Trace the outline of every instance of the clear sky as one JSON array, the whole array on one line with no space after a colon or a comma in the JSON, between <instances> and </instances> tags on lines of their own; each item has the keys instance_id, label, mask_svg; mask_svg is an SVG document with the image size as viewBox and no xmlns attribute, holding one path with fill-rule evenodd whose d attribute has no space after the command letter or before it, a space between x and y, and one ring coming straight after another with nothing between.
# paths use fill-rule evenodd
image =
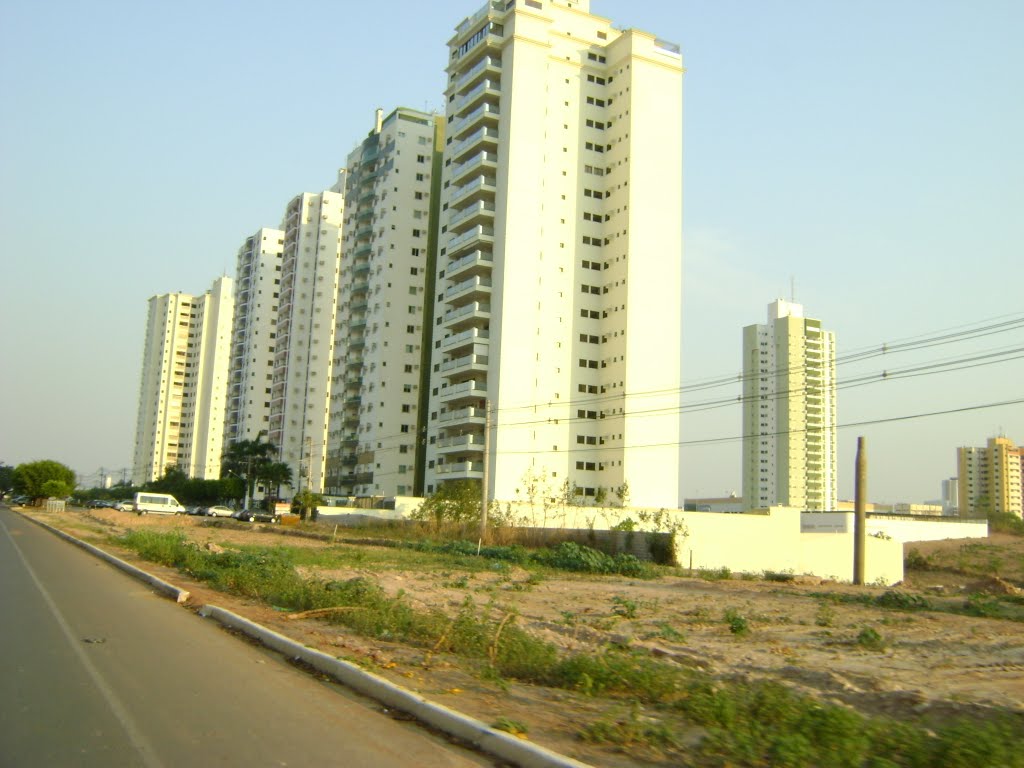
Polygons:
<instances>
[{"instance_id":1,"label":"clear sky","mask_svg":"<svg viewBox=\"0 0 1024 768\"><path fill-rule=\"evenodd\" d=\"M233 274L237 249L259 226L278 226L286 202L297 193L328 188L346 155L372 126L374 108L402 106L442 110L446 43L458 21L483 4L474 0L356 2L118 1L30 3L0 0L0 226L4 235L0 308L0 461L12 464L44 457L63 461L92 482L101 466L119 476L132 456L147 298L170 291L204 292L219 274ZM942 332L1024 319L1024 4L1017 0L835 0L592 0L591 11L681 44L684 58L684 355L687 384L739 373L742 326L764 322L768 302L791 294L836 334L840 355ZM841 425L1024 398L1024 359L1024 333L1019 322L1005 331L840 366L840 380L996 353L942 372L844 389L838 394ZM955 449L1001 433L1024 443L1024 404L933 417L840 429L840 497L851 498L856 436L867 436L871 496L880 501L937 499L940 480L955 474ZM688 495L720 495L740 490L740 442L705 442L740 435L740 407L732 405L687 415L683 467ZM685 394L686 403L739 395L738 385Z\"/></svg>"}]
</instances>

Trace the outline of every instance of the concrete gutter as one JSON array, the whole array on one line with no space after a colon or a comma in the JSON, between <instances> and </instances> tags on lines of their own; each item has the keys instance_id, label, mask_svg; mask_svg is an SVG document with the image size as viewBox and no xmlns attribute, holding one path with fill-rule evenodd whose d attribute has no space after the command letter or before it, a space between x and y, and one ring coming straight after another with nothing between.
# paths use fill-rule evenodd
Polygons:
<instances>
[{"instance_id":1,"label":"concrete gutter","mask_svg":"<svg viewBox=\"0 0 1024 768\"><path fill-rule=\"evenodd\" d=\"M589 768L588 764L577 761L489 727L480 721L433 702L355 665L302 645L287 637L217 606L206 605L198 611L202 616L211 618L234 630L239 631L286 656L303 662L352 689L392 709L401 711L432 727L471 745L486 753L523 768Z\"/></svg>"},{"instance_id":2,"label":"concrete gutter","mask_svg":"<svg viewBox=\"0 0 1024 768\"><path fill-rule=\"evenodd\" d=\"M63 539L89 552L95 556L111 564L132 576L150 585L158 591L170 597L180 604L186 602L190 596L189 592L181 589L110 554L101 549L70 535L31 516L22 514L24 517Z\"/></svg>"}]
</instances>

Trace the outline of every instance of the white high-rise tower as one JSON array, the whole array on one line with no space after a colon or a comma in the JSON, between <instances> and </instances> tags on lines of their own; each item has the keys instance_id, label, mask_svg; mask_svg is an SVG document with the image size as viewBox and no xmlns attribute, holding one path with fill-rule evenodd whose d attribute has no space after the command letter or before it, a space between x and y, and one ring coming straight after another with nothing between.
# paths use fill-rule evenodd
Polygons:
<instances>
[{"instance_id":1,"label":"white high-rise tower","mask_svg":"<svg viewBox=\"0 0 1024 768\"><path fill-rule=\"evenodd\" d=\"M801 305L779 299L768 306L768 324L747 326L743 332L743 495L746 508L757 509L780 505L810 510L835 510L837 501L835 337L833 332L822 330L820 321L804 317Z\"/></svg>"},{"instance_id":2,"label":"white high-rise tower","mask_svg":"<svg viewBox=\"0 0 1024 768\"><path fill-rule=\"evenodd\" d=\"M588 0L489 2L459 24L449 43L446 135L427 447L426 492L448 480L483 478L485 405L492 413L488 475L491 499L514 500L528 477L543 477L554 488L578 489L581 501L627 485L632 505L681 507L680 468L682 129L682 61L678 46L641 31L616 29L609 20L590 14Z\"/></svg>"}]
</instances>

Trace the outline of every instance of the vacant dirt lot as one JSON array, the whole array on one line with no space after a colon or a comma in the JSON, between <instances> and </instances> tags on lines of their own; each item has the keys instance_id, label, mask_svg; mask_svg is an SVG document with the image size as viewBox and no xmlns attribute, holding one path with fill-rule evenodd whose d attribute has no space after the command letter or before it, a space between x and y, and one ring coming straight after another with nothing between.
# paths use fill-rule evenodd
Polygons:
<instances>
[{"instance_id":1,"label":"vacant dirt lot","mask_svg":"<svg viewBox=\"0 0 1024 768\"><path fill-rule=\"evenodd\" d=\"M568 650L596 650L609 644L627 645L722 678L771 679L862 712L899 717L908 713L978 713L995 706L1024 713L1024 623L926 610L903 612L843 600L861 595L880 596L886 588L859 587L802 579L786 582L668 576L650 582L613 577L549 576L539 579L522 570L498 565L486 571L466 572L443 568L404 570L375 560L372 567L351 567L318 574L337 581L365 575L376 580L392 595L402 590L414 603L454 611L468 598L517 615L518 625ZM358 662L430 698L490 723L502 717L525 723L531 740L598 766L669 765L671 758L634 751L627 755L583 743L575 737L582 723L622 715L630 705L523 685L485 681L465 669L458 660L353 635L344 628L312 619L290 620L273 608L218 593L158 566L147 563L145 568L193 592L192 605L219 604L329 653ZM912 571L899 591L938 602L965 602L968 593L1024 587L1024 539L997 535L987 540L935 542L908 546L930 569ZM251 544L327 548L330 542L280 535L279 527L243 524L209 528L201 518L137 516L111 510L67 512L63 516L31 513L130 560L136 559L105 538L135 526L182 530L198 543L229 547ZM879 649L869 650L856 640L864 628L875 630L883 642ZM1003 576L1007 580L979 583L978 569ZM734 633L736 617L742 618L750 631ZM341 543L339 548L371 546Z\"/></svg>"}]
</instances>

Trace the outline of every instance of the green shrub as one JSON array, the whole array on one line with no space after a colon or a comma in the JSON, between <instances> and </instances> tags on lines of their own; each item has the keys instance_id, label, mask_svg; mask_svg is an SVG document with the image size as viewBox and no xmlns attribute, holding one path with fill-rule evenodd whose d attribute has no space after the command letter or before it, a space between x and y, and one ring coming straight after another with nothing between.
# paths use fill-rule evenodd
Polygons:
<instances>
[{"instance_id":1,"label":"green shrub","mask_svg":"<svg viewBox=\"0 0 1024 768\"><path fill-rule=\"evenodd\" d=\"M880 607L906 611L921 610L932 610L933 607L929 600L922 596L909 594L898 590L892 589L873 599L874 604Z\"/></svg>"}]
</instances>

